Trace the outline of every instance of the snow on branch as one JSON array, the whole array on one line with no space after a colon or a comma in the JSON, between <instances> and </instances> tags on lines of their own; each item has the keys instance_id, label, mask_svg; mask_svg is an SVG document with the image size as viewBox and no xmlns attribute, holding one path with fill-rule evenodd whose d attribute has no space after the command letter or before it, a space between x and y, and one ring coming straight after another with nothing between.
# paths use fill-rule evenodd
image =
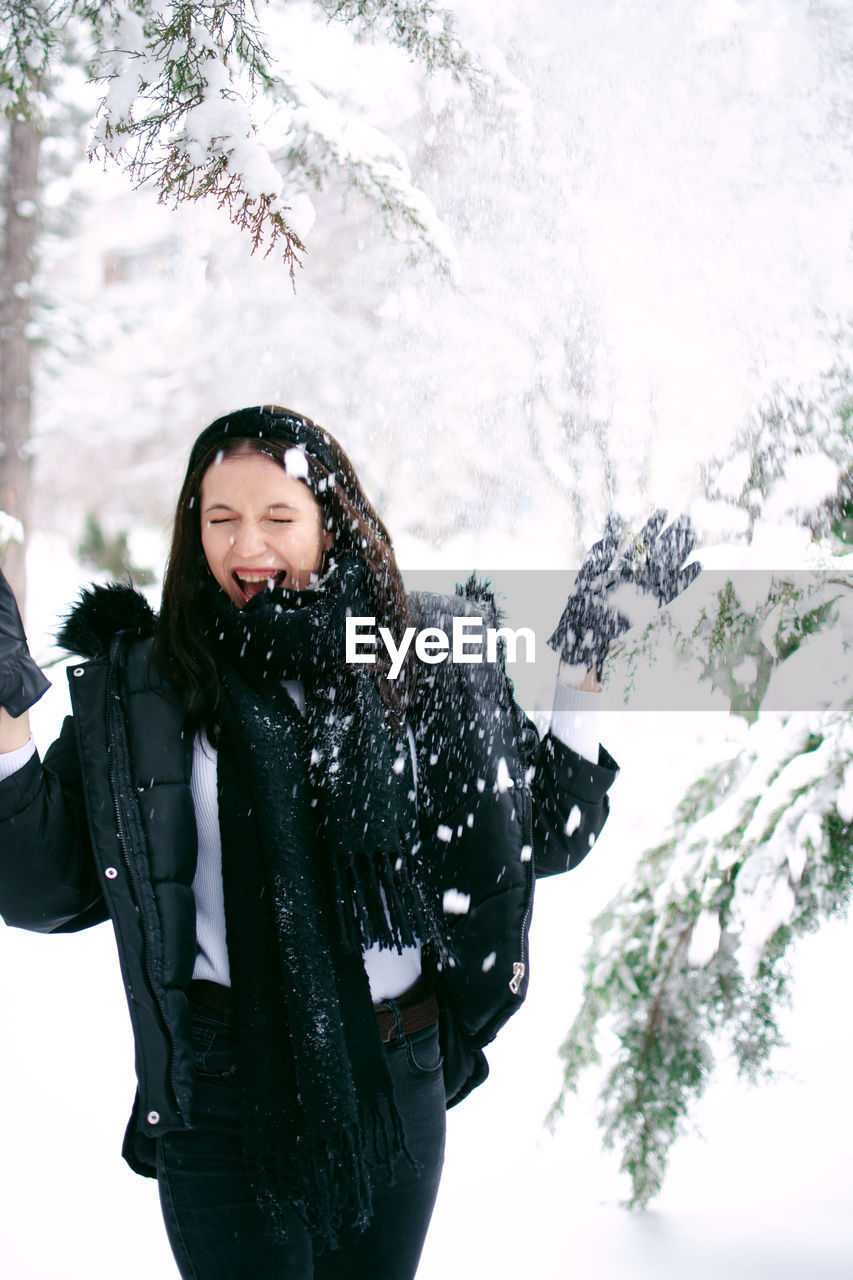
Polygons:
<instances>
[{"instance_id":1,"label":"snow on branch","mask_svg":"<svg viewBox=\"0 0 853 1280\"><path fill-rule=\"evenodd\" d=\"M45 5L37 0L0 0L0 109L7 112L14 107L28 116L37 104L39 89L47 71L55 41L55 37L47 18Z\"/></svg>"},{"instance_id":2,"label":"snow on branch","mask_svg":"<svg viewBox=\"0 0 853 1280\"><path fill-rule=\"evenodd\" d=\"M150 185L167 204L212 198L251 239L253 249L278 247L292 274L305 249L297 228L304 225L304 196L296 194L297 210L286 192L286 178L295 176L301 188L306 177L319 186L334 170L382 210L389 229L407 228L449 267L454 257L449 234L426 195L413 184L405 155L389 138L324 97L319 90L275 68L269 47L274 14L263 24L257 0L0 0L0 107L30 112L44 93L50 61L58 58L63 24L73 23L84 30L90 47L89 78L104 87L89 154L118 163L136 184ZM428 72L443 69L475 89L480 75L455 34L452 15L427 0L313 0L316 11L401 47ZM274 104L281 128L278 140L266 143L257 130L260 101Z\"/></svg>"},{"instance_id":3,"label":"snow on branch","mask_svg":"<svg viewBox=\"0 0 853 1280\"><path fill-rule=\"evenodd\" d=\"M284 180L257 136L249 105L257 90L273 92L279 84L270 67L262 33L252 19L253 6L242 0L217 0L203 5L186 0L164 7L139 1L134 5L111 3L99 7L112 17L95 63L96 75L108 85L92 144L92 154L116 158L135 183L155 186L162 200L176 203L210 197L227 211L233 223L250 233L253 249L263 244L268 252L278 243L292 272L305 246L286 218L289 207L282 197Z\"/></svg>"},{"instance_id":4,"label":"snow on branch","mask_svg":"<svg viewBox=\"0 0 853 1280\"><path fill-rule=\"evenodd\" d=\"M456 78L474 82L478 74L467 51L461 45L456 35L453 15L446 9L437 8L430 0L374 0L318 0L330 19L347 23L356 22L366 31L379 34L401 47L426 66L428 71L443 69L451 71Z\"/></svg>"},{"instance_id":5,"label":"snow on branch","mask_svg":"<svg viewBox=\"0 0 853 1280\"><path fill-rule=\"evenodd\" d=\"M394 235L402 228L421 240L452 276L457 270L457 256L451 233L426 195L412 182L410 169L403 150L380 131L349 116L314 86L293 74L289 79L289 97L292 104L290 129L286 141L288 159L319 188L333 170L383 212L387 227Z\"/></svg>"},{"instance_id":6,"label":"snow on branch","mask_svg":"<svg viewBox=\"0 0 853 1280\"><path fill-rule=\"evenodd\" d=\"M853 690L842 705L821 715L759 718L739 755L715 764L685 795L668 841L643 855L633 884L621 891L594 923L582 1004L560 1052L565 1065L563 1087L549 1118L553 1125L584 1069L601 1061L601 1038L608 1030L618 1041L600 1091L599 1118L606 1146L622 1151L621 1168L631 1179L630 1205L643 1208L661 1189L672 1144L688 1129L691 1110L712 1076L718 1043L728 1040L741 1074L752 1080L772 1073L768 1059L782 1040L778 1013L789 999L791 942L848 907L853 883Z\"/></svg>"}]
</instances>

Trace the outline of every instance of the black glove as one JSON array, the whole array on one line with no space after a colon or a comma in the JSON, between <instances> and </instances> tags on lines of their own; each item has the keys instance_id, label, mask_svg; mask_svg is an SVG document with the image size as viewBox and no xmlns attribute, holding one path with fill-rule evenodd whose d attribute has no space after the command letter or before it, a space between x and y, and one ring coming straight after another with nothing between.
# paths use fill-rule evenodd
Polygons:
<instances>
[{"instance_id":1,"label":"black glove","mask_svg":"<svg viewBox=\"0 0 853 1280\"><path fill-rule=\"evenodd\" d=\"M23 625L14 595L0 568L0 705L13 716L17 717L39 700L52 683L46 678L29 653Z\"/></svg>"},{"instance_id":2,"label":"black glove","mask_svg":"<svg viewBox=\"0 0 853 1280\"><path fill-rule=\"evenodd\" d=\"M660 508L652 516L624 553L616 558L618 540L622 522L618 516L608 516L604 538L593 546L583 563L559 624L547 643L570 665L596 666L600 675L609 649L614 641L647 615L648 609L632 609L634 592L652 597L656 608L672 602L702 571L699 562L683 567L695 544L695 533L688 516L682 515L664 530L667 512Z\"/></svg>"},{"instance_id":3,"label":"black glove","mask_svg":"<svg viewBox=\"0 0 853 1280\"><path fill-rule=\"evenodd\" d=\"M558 625L548 641L549 646L559 654L564 662L573 666L582 665L587 671L595 665L600 675L608 651L613 641L630 628L630 620L609 605L607 598L609 592L623 580L614 573L611 566L616 556L622 523L617 515L607 517L604 537L589 550L582 564Z\"/></svg>"},{"instance_id":4,"label":"black glove","mask_svg":"<svg viewBox=\"0 0 853 1280\"><path fill-rule=\"evenodd\" d=\"M615 570L622 583L632 583L645 593L656 598L658 607L668 604L690 585L702 570L698 562L681 568L695 546L696 536L688 515L681 515L664 530L667 514L665 509L657 509L628 549L616 563Z\"/></svg>"}]
</instances>

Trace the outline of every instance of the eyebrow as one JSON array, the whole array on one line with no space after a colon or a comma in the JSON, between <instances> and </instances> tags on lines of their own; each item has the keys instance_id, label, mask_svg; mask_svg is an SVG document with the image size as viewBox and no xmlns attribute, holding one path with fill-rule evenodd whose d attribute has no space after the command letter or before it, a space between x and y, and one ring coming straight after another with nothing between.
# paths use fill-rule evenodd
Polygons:
<instances>
[{"instance_id":1,"label":"eyebrow","mask_svg":"<svg viewBox=\"0 0 853 1280\"><path fill-rule=\"evenodd\" d=\"M299 510L295 505L283 502L272 503L267 505L266 510L275 510L279 509L294 510ZM235 510L229 504L223 503L210 504L204 511L204 515L216 510Z\"/></svg>"}]
</instances>

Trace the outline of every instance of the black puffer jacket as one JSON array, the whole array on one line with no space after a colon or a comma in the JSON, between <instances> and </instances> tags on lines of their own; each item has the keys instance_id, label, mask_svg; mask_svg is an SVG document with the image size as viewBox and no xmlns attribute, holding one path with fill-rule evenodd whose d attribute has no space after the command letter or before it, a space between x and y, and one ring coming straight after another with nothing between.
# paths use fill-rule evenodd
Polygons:
<instances>
[{"instance_id":1,"label":"black puffer jacket","mask_svg":"<svg viewBox=\"0 0 853 1280\"><path fill-rule=\"evenodd\" d=\"M74 931L112 917L134 1033L139 1086L123 1152L137 1172L153 1175L153 1137L192 1122L193 1074L187 989L196 957L193 881L197 854L195 818L191 794L192 740L183 730L184 707L149 661L154 617L144 599L127 587L99 588L85 597L63 630L62 643L90 660L68 669L73 713L46 754L0 784L0 911L9 925L47 932ZM485 1078L488 1070L482 1049L525 998L529 973L527 946L534 878L575 866L585 856L607 819L607 791L618 769L604 750L595 766L547 735L543 741L512 699L511 685L500 664L464 665L447 662L435 667L424 681L411 715L416 750L419 822L449 913L453 962L434 974L439 996L448 1104L456 1103ZM463 599L422 595L411 597L413 622L451 630L451 615L484 611Z\"/></svg>"}]
</instances>

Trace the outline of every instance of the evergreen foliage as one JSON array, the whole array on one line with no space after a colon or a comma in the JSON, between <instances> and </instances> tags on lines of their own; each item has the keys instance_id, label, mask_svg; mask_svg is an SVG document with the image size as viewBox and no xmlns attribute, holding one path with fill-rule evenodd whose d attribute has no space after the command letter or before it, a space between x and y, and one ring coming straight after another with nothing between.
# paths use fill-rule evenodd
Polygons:
<instances>
[{"instance_id":1,"label":"evergreen foliage","mask_svg":"<svg viewBox=\"0 0 853 1280\"><path fill-rule=\"evenodd\" d=\"M720 1046L728 1046L741 1075L753 1082L772 1074L772 1053L783 1041L779 1017L790 996L792 942L848 907L853 883L853 684L850 656L853 633L853 579L838 528L850 507L850 379L841 388L832 381L825 401L805 404L798 396L778 400L736 447L748 448L734 502L753 514L748 537L758 540L763 520L792 515L809 530L811 562L825 566L820 573L733 574L690 620L659 616L623 656L629 673L668 647L726 693L732 710L750 723L741 749L711 766L683 797L664 842L641 856L634 882L623 889L596 919L586 963L583 1001L560 1052L565 1065L563 1088L548 1118L553 1125L584 1070L601 1064L604 1032L616 1037L600 1093L599 1119L607 1147L620 1149L622 1170L631 1177L630 1205L643 1208L660 1191L672 1145L688 1129L692 1107L711 1079ZM759 714L780 678L798 661L801 671L826 663L831 654L831 696L796 714ZM785 487L802 460L819 455L832 460L838 477L836 492L817 504L813 495L826 485L826 473L804 509ZM732 501L708 479L736 471L732 456L706 473L706 489L715 499Z\"/></svg>"},{"instance_id":2,"label":"evergreen foliage","mask_svg":"<svg viewBox=\"0 0 853 1280\"><path fill-rule=\"evenodd\" d=\"M347 130L347 111L291 70L277 64L271 33L279 4L265 14L254 0L177 0L165 5L152 0L0 0L0 104L7 111L39 112L41 92L68 26L83 30L90 47L87 70L90 80L105 88L89 150L93 156L119 164L134 183L150 185L168 203L209 199L226 209L232 222L249 234L253 248L279 248L292 273L304 250L287 187L298 194L305 182L320 186L338 175L379 205L392 229L401 225L417 236L443 261L448 255L447 236L428 199L413 185L405 156L386 136L365 126ZM455 35L452 16L427 0L358 0L352 3L314 0L328 21L351 25L356 38L379 38L402 49L429 72L443 70L475 89L482 79ZM260 138L261 114L272 111L276 117L272 141Z\"/></svg>"},{"instance_id":3,"label":"evergreen foliage","mask_svg":"<svg viewBox=\"0 0 853 1280\"><path fill-rule=\"evenodd\" d=\"M853 372L841 358L822 380L817 393L775 391L760 404L752 420L735 437L727 458L710 460L700 471L704 491L711 501L739 509L748 518L747 537L751 540L758 522L769 513L777 518L781 511L796 512L814 535L849 543L844 520L849 519L853 500ZM820 503L809 496L815 471L831 466L836 473L835 492ZM789 487L800 489L800 495L784 493L786 479Z\"/></svg>"},{"instance_id":4,"label":"evergreen foliage","mask_svg":"<svg viewBox=\"0 0 853 1280\"><path fill-rule=\"evenodd\" d=\"M460 79L476 77L476 73L469 54L461 45L455 33L453 15L447 10L437 8L431 0L328 0L317 0L332 20L357 23L364 32L375 32L397 44L426 66L428 71L447 69Z\"/></svg>"}]
</instances>

